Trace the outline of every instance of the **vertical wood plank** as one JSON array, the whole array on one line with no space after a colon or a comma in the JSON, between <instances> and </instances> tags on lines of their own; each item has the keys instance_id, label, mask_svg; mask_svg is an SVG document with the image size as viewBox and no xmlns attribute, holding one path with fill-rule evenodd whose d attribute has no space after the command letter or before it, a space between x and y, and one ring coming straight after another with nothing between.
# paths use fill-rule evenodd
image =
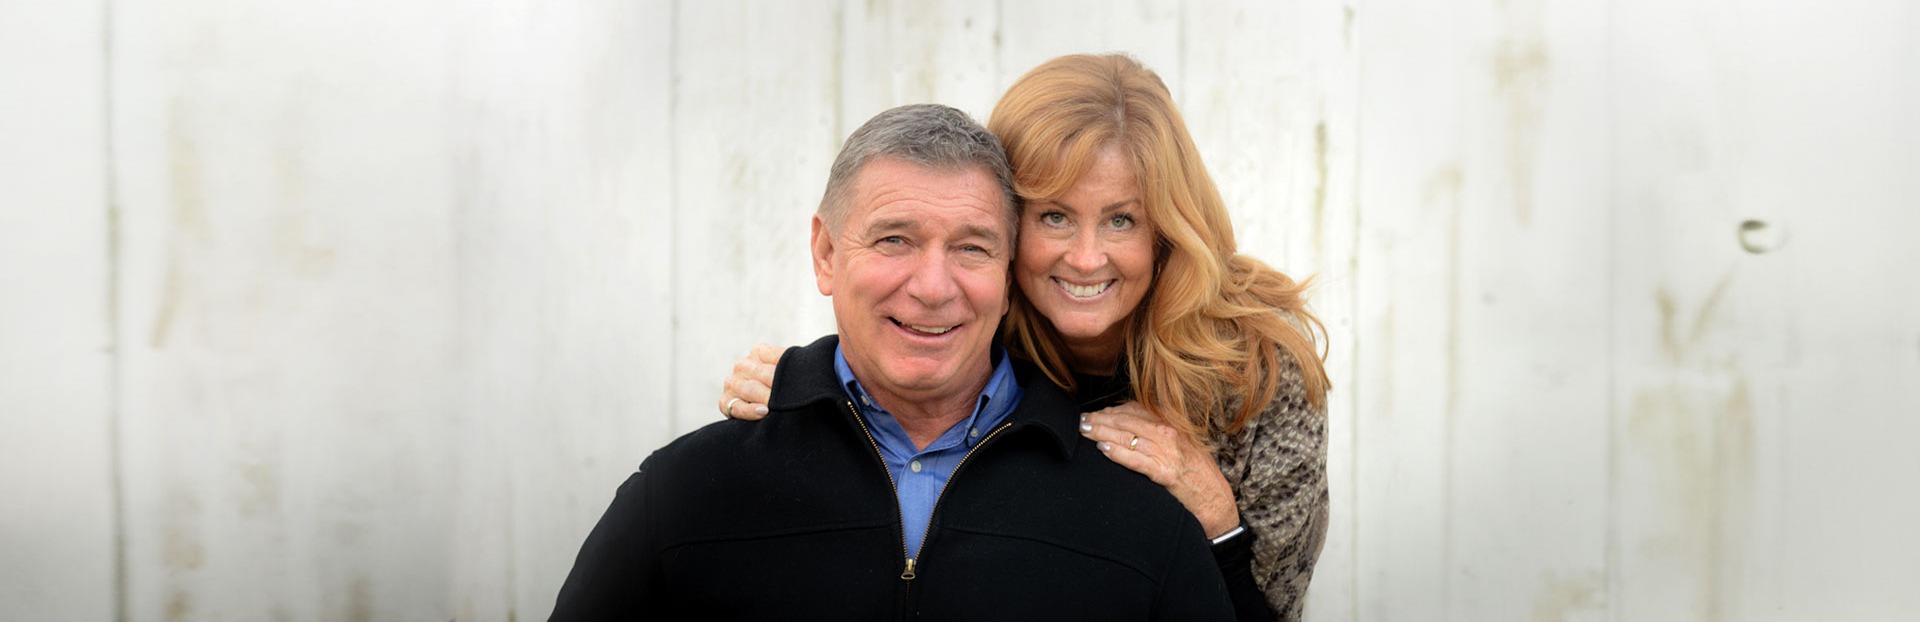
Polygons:
<instances>
[{"instance_id":1,"label":"vertical wood plank","mask_svg":"<svg viewBox=\"0 0 1920 622\"><path fill-rule=\"evenodd\" d=\"M445 617L454 449L457 353L448 119L447 29L442 7L429 4L291 4L266 7L239 1L118 6L114 15L115 163L124 215L123 289L118 328L127 341L123 353L130 619L431 619Z\"/></svg>"},{"instance_id":2,"label":"vertical wood plank","mask_svg":"<svg viewBox=\"0 0 1920 622\"><path fill-rule=\"evenodd\" d=\"M462 619L540 619L548 613L577 551L619 484L653 448L670 440L672 226L678 212L671 200L669 80L672 2L498 3L485 12L463 12L455 40L454 157L461 360L465 360L457 484L458 529L453 560L453 616Z\"/></svg>"},{"instance_id":3,"label":"vertical wood plank","mask_svg":"<svg viewBox=\"0 0 1920 622\"><path fill-rule=\"evenodd\" d=\"M1592 173L1604 165L1605 119L1602 5L1589 2L1507 2L1430 12L1430 7L1369 5L1358 16L1366 72L1361 85L1361 232L1359 309L1362 329L1378 338L1362 340L1360 354L1360 617L1367 619L1598 619L1606 616L1607 350L1606 276L1604 178Z\"/></svg>"},{"instance_id":4,"label":"vertical wood plank","mask_svg":"<svg viewBox=\"0 0 1920 622\"><path fill-rule=\"evenodd\" d=\"M1920 252L1908 241L1919 222L1920 177L1914 174L1920 125L1909 112L1920 104L1920 51L1910 40L1920 18L1909 3L1860 1L1811 7L1769 6L1766 11L1726 2L1624 3L1614 10L1615 176L1614 333L1617 384L1614 390L1616 609L1622 619L1685 618L1708 620L1889 619L1908 617L1920 604L1910 587L1920 575L1911 525L1920 521L1920 502L1909 492L1920 462L1909 442L1920 430L1920 387Z\"/></svg>"},{"instance_id":5,"label":"vertical wood plank","mask_svg":"<svg viewBox=\"0 0 1920 622\"><path fill-rule=\"evenodd\" d=\"M991 3L956 1L871 2L863 0L845 0L841 5L839 125L845 135L878 113L894 106L916 103L940 103L963 110L983 124L1006 86L997 72L995 43L998 35L998 5Z\"/></svg>"},{"instance_id":6,"label":"vertical wood plank","mask_svg":"<svg viewBox=\"0 0 1920 622\"><path fill-rule=\"evenodd\" d=\"M1259 258L1297 279L1316 278L1309 305L1328 327L1328 369L1335 388L1329 399L1329 474L1332 506L1327 541L1311 582L1306 617L1317 620L1353 619L1354 574L1353 389L1352 369L1356 332L1352 321L1356 161L1358 153L1357 59L1348 28L1351 7L1337 0L1307 0L1292 2L1187 3L1182 12L1184 67L1183 116L1231 213L1240 252Z\"/></svg>"},{"instance_id":7,"label":"vertical wood plank","mask_svg":"<svg viewBox=\"0 0 1920 622\"><path fill-rule=\"evenodd\" d=\"M109 411L112 402L108 198L105 143L104 16L100 3L0 3L0 145L0 274L0 386L0 552L0 620L76 620L112 618L115 609L114 504Z\"/></svg>"},{"instance_id":8,"label":"vertical wood plank","mask_svg":"<svg viewBox=\"0 0 1920 622\"><path fill-rule=\"evenodd\" d=\"M1175 0L1146 0L1124 3L1103 2L1099 0L1062 0L1040 3L1002 2L1000 8L998 63L1000 91L1041 62L1066 54L1123 52L1131 54L1161 75L1177 98L1186 91L1179 80L1184 75L1181 1Z\"/></svg>"},{"instance_id":9,"label":"vertical wood plank","mask_svg":"<svg viewBox=\"0 0 1920 622\"><path fill-rule=\"evenodd\" d=\"M817 294L808 247L809 224L824 189L828 170L848 127L840 127L839 3L835 2L756 3L739 0L678 4L673 53L673 178L674 432L683 433L720 419L716 406L721 380L757 340L782 345L804 344L835 330L829 300Z\"/></svg>"}]
</instances>

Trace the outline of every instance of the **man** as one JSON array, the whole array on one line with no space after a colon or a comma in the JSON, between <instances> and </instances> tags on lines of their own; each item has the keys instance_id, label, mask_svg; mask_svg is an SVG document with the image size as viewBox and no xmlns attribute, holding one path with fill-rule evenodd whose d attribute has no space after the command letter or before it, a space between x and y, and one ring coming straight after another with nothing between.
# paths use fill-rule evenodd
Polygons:
<instances>
[{"instance_id":1,"label":"man","mask_svg":"<svg viewBox=\"0 0 1920 622\"><path fill-rule=\"evenodd\" d=\"M1106 459L1079 433L1076 403L1029 366L1015 364L993 341L1006 306L1018 215L1006 159L995 138L961 112L944 106L914 105L885 111L852 134L837 159L812 228L812 258L820 291L831 296L839 334L787 352L780 363L764 422L722 421L682 437L656 452L628 479L584 545L560 595L553 619L1037 619L1224 619L1232 616L1220 575L1196 520L1162 488Z\"/></svg>"}]
</instances>

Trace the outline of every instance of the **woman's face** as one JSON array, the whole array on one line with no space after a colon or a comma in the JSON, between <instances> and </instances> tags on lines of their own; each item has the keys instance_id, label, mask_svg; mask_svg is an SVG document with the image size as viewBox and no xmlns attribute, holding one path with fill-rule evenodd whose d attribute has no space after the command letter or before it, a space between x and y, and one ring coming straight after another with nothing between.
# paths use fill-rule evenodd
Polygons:
<instances>
[{"instance_id":1,"label":"woman's face","mask_svg":"<svg viewBox=\"0 0 1920 622\"><path fill-rule=\"evenodd\" d=\"M1130 166L1117 148L1108 147L1080 180L1057 200L1032 202L1023 207L1015 269L1016 281L1035 308L1049 320L1073 350L1105 350L1117 340L1122 326L1147 293L1154 277L1155 228L1147 218L1140 192Z\"/></svg>"}]
</instances>

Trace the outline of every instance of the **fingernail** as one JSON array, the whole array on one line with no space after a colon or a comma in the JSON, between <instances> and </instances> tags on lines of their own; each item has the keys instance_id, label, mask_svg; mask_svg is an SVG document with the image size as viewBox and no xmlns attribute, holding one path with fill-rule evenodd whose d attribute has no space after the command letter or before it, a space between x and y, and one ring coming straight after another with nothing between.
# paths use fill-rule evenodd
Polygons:
<instances>
[{"instance_id":1,"label":"fingernail","mask_svg":"<svg viewBox=\"0 0 1920 622\"><path fill-rule=\"evenodd\" d=\"M1091 432L1093 428L1092 424L1088 423L1082 422L1078 428L1083 432Z\"/></svg>"},{"instance_id":2,"label":"fingernail","mask_svg":"<svg viewBox=\"0 0 1920 622\"><path fill-rule=\"evenodd\" d=\"M769 408L766 406L756 406L754 409L755 413L763 416L769 414Z\"/></svg>"},{"instance_id":3,"label":"fingernail","mask_svg":"<svg viewBox=\"0 0 1920 622\"><path fill-rule=\"evenodd\" d=\"M1111 450L1112 446L1109 442L1098 442L1097 447L1100 451L1104 452L1108 452Z\"/></svg>"}]
</instances>

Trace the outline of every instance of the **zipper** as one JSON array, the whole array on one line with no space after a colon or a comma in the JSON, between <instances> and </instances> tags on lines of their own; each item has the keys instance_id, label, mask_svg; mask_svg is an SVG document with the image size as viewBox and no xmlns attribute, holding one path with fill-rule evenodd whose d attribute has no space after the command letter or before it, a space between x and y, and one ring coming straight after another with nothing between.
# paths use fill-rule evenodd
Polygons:
<instances>
[{"instance_id":1,"label":"zipper","mask_svg":"<svg viewBox=\"0 0 1920 622\"><path fill-rule=\"evenodd\" d=\"M930 533L946 489L951 487L970 457L983 448L997 435L1011 426L1011 422L1004 421L961 457L948 480L937 495L934 503L929 513L928 522L922 537L922 547L920 557L924 557L927 552L925 539ZM906 569L901 576L901 580L910 582L917 577L916 568L916 559L908 557Z\"/></svg>"},{"instance_id":2,"label":"zipper","mask_svg":"<svg viewBox=\"0 0 1920 622\"><path fill-rule=\"evenodd\" d=\"M876 440L851 400L842 402L868 440L883 473L887 478L894 495L896 518L900 526L900 549L905 564L899 579L907 583L906 592L901 595L903 608L910 600L911 582L917 578L918 560L908 554L903 513L899 507L897 482L893 477ZM972 455L986 446L999 434L1011 426L1011 422L1004 421L961 457L948 481L937 495L929 515L928 523L922 535L923 546L920 557L926 555L925 539L930 533L946 490L950 487Z\"/></svg>"},{"instance_id":3,"label":"zipper","mask_svg":"<svg viewBox=\"0 0 1920 622\"><path fill-rule=\"evenodd\" d=\"M896 481L892 476L876 440L851 400L843 401L848 410L867 438L876 458L894 493L894 501L892 505L895 509L897 522L900 526L900 552L906 564L901 576L902 580L910 582L915 576L915 560L908 553L903 513L899 506L899 495Z\"/></svg>"}]
</instances>

